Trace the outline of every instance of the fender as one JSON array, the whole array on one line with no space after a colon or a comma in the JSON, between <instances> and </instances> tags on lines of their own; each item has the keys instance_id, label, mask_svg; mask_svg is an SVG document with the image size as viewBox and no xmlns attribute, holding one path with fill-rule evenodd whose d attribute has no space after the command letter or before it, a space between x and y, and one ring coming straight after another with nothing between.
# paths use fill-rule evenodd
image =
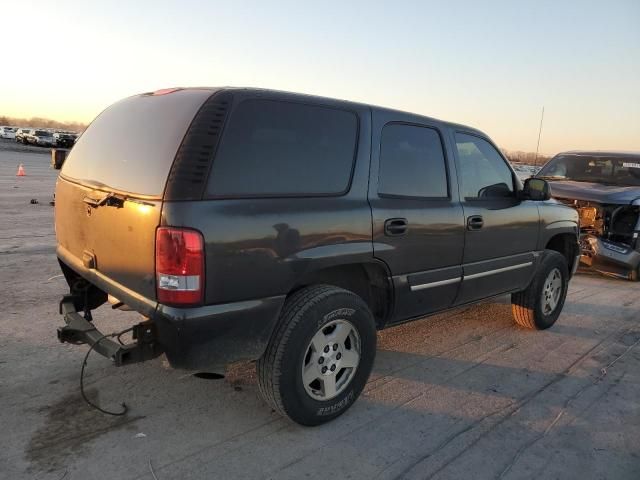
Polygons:
<instances>
[{"instance_id":1,"label":"fender","mask_svg":"<svg viewBox=\"0 0 640 480\"><path fill-rule=\"evenodd\" d=\"M541 230L540 237L540 243L538 246L538 250L543 250L552 238L560 234L569 234L576 237L576 242L579 236L579 228L577 222L567 221L558 221L544 226Z\"/></svg>"},{"instance_id":2,"label":"fender","mask_svg":"<svg viewBox=\"0 0 640 480\"><path fill-rule=\"evenodd\" d=\"M561 234L569 234L575 236L577 242L579 235L579 217L576 210L568 206L552 201L539 203L540 219L540 232L539 237L538 250L543 250L550 240L555 236Z\"/></svg>"}]
</instances>

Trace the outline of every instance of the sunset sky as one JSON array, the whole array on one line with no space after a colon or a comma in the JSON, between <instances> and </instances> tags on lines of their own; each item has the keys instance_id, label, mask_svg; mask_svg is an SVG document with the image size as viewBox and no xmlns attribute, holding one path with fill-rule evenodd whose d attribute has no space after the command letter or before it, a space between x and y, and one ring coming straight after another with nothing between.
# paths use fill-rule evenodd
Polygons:
<instances>
[{"instance_id":1,"label":"sunset sky","mask_svg":"<svg viewBox=\"0 0 640 480\"><path fill-rule=\"evenodd\" d=\"M546 107L540 151L548 154L576 148L640 150L640 0L578 1L321 1L100 1L1 1L0 18L4 52L0 73L0 114L21 117L35 116L88 122L110 103L128 95L173 86L256 86L323 95L382 105L472 125L488 133L499 145L507 149L535 151L541 107Z\"/></svg>"}]
</instances>

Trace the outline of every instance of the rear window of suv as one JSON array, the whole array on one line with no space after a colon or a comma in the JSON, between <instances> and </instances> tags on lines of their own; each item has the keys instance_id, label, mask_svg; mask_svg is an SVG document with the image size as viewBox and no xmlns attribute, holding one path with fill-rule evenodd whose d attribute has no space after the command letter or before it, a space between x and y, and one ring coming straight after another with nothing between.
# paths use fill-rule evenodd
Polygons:
<instances>
[{"instance_id":1,"label":"rear window of suv","mask_svg":"<svg viewBox=\"0 0 640 480\"><path fill-rule=\"evenodd\" d=\"M209 195L216 197L301 196L308 195L342 195L349 189L355 156L358 128L357 117L353 112L321 106L269 100L246 100L239 104L231 116L212 166L207 189Z\"/></svg>"},{"instance_id":2,"label":"rear window of suv","mask_svg":"<svg viewBox=\"0 0 640 480\"><path fill-rule=\"evenodd\" d=\"M66 177L91 185L102 184L105 188L154 197L162 195L169 172L179 146L190 124L198 110L213 92L209 90L190 89L177 91L163 95L140 95L128 98L114 104L99 115L79 138L65 162L61 174Z\"/></svg>"}]
</instances>

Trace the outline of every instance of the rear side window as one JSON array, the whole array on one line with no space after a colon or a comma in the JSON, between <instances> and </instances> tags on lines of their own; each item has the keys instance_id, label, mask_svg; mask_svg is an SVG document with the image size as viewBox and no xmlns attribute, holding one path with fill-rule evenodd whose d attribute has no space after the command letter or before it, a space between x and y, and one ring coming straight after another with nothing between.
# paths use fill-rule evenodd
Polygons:
<instances>
[{"instance_id":1,"label":"rear side window","mask_svg":"<svg viewBox=\"0 0 640 480\"><path fill-rule=\"evenodd\" d=\"M440 137L437 131L431 128L399 124L391 124L384 127L381 138L379 178L378 193L382 196L441 198L448 197L448 187L444 153Z\"/></svg>"},{"instance_id":2,"label":"rear side window","mask_svg":"<svg viewBox=\"0 0 640 480\"><path fill-rule=\"evenodd\" d=\"M208 90L192 89L178 91L160 96L142 95L131 97L116 103L100 114L79 138L64 164L62 174L67 177L91 184L102 184L108 188L150 196L161 196L172 164L179 146L195 114L212 92Z\"/></svg>"},{"instance_id":3,"label":"rear side window","mask_svg":"<svg viewBox=\"0 0 640 480\"><path fill-rule=\"evenodd\" d=\"M248 100L239 104L233 113L224 133L210 173L207 190L210 195L246 197L265 196L337 195L345 193L349 187L355 156L358 126L357 117L352 112L320 106L267 100Z\"/></svg>"}]
</instances>

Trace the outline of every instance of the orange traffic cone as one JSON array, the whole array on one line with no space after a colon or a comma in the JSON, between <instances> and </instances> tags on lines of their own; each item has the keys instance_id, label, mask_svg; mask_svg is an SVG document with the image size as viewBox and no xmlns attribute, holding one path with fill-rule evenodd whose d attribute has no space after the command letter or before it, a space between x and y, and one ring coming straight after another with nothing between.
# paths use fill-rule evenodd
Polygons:
<instances>
[{"instance_id":1,"label":"orange traffic cone","mask_svg":"<svg viewBox=\"0 0 640 480\"><path fill-rule=\"evenodd\" d=\"M20 164L17 171L16 176L26 176L26 174L24 168L22 164Z\"/></svg>"}]
</instances>

